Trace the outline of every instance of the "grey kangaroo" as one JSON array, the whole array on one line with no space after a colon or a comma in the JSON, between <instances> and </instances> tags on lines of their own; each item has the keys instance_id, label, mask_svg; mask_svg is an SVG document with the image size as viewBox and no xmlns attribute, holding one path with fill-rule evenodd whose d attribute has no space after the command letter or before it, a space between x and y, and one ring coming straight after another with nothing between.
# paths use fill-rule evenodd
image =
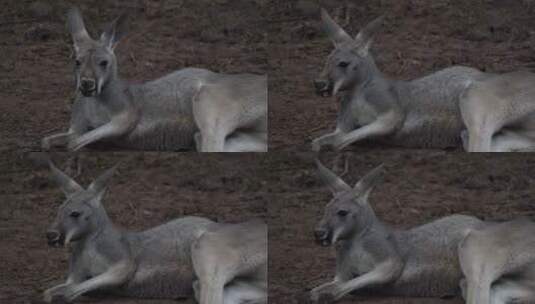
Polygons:
<instances>
[{"instance_id":1,"label":"grey kangaroo","mask_svg":"<svg viewBox=\"0 0 535 304\"><path fill-rule=\"evenodd\" d=\"M259 219L239 224L215 224L194 243L192 249L193 264L197 278L194 284L195 295L200 304L256 304L267 303L267 225Z\"/></svg>"},{"instance_id":2,"label":"grey kangaroo","mask_svg":"<svg viewBox=\"0 0 535 304\"><path fill-rule=\"evenodd\" d=\"M317 242L324 246L336 245L336 273L333 280L313 289L310 296L312 301L326 303L335 301L352 292L371 291L377 294L404 296L423 296L440 297L460 294L459 283L463 276L459 263L458 250L459 244L471 229L477 228L483 225L482 221L474 217L462 215L451 215L408 230L399 230L390 228L378 219L368 201L369 194L382 178L382 165L376 168L362 178L353 188L317 161L319 175L335 196L326 206L323 217L315 229L314 233Z\"/></svg>"},{"instance_id":3,"label":"grey kangaroo","mask_svg":"<svg viewBox=\"0 0 535 304\"><path fill-rule=\"evenodd\" d=\"M57 217L46 233L49 246L71 246L72 250L69 263L69 269L66 282L44 291L44 300L49 303L58 300L72 301L82 295L98 293L110 293L115 295L148 298L182 298L192 296L194 273L191 257L191 244L214 223L208 219L197 217L184 217L142 232L131 232L117 228L109 218L102 204L102 199L109 180L115 171L115 167L107 171L99 177L85 190L79 184L50 163L53 178L67 197L58 210Z\"/></svg>"},{"instance_id":4,"label":"grey kangaroo","mask_svg":"<svg viewBox=\"0 0 535 304\"><path fill-rule=\"evenodd\" d=\"M494 223L471 231L459 245L459 258L465 278L460 284L467 304L494 304L517 303L535 303L535 223L525 217L517 220L501 223Z\"/></svg>"},{"instance_id":5,"label":"grey kangaroo","mask_svg":"<svg viewBox=\"0 0 535 304\"><path fill-rule=\"evenodd\" d=\"M75 53L75 73L77 96L72 108L70 127L68 131L46 137L42 140L42 147L46 150L58 145L66 145L69 150L76 150L93 143L105 143L122 148L138 150L187 150L195 148L199 151L208 152L267 151L267 79L266 75L238 74L234 75L215 73L208 70L195 68L185 68L153 81L141 84L132 84L119 78L114 48L126 32L126 18L124 14L112 22L97 41L89 36L78 8L73 8L68 13L67 24L73 40Z\"/></svg>"},{"instance_id":6,"label":"grey kangaroo","mask_svg":"<svg viewBox=\"0 0 535 304\"><path fill-rule=\"evenodd\" d=\"M534 92L535 74L527 72L514 72L500 75L484 73L474 68L459 66L450 67L419 79L403 81L389 79L381 73L369 51L373 36L382 23L382 17L375 20L362 29L353 40L326 12L322 10L323 27L335 47L328 57L321 73L314 82L316 93L322 96L340 95L341 105L337 118L335 131L315 139L312 144L313 150L320 150L322 146L330 146L340 150L353 143L367 139L398 146L422 148L443 148L460 146L462 141L467 151L535 151L535 111Z\"/></svg>"}]
</instances>

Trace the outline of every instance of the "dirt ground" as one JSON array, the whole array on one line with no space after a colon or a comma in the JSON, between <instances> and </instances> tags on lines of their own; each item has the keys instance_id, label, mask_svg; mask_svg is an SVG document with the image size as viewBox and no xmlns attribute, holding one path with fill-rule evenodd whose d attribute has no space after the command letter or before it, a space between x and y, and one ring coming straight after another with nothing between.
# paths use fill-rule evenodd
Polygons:
<instances>
[{"instance_id":1,"label":"dirt ground","mask_svg":"<svg viewBox=\"0 0 535 304\"><path fill-rule=\"evenodd\" d=\"M321 30L318 5L324 7L350 35L355 36L362 27L380 15L385 15L384 25L377 33L372 49L378 66L386 76L396 79L413 79L452 65L467 65L491 72L502 72L520 69L530 69L535 61L534 49L535 43L535 21L532 8L534 1L513 0L509 1L491 0L471 0L467 1L445 0L363 0L355 1L347 0L317 1L309 0L289 1L279 0L270 5L269 16L269 54L270 138L270 149L275 150L309 150L311 140L334 129L337 106L335 99L316 96L312 82L322 68L326 58L333 46Z\"/></svg>"},{"instance_id":2,"label":"dirt ground","mask_svg":"<svg viewBox=\"0 0 535 304\"><path fill-rule=\"evenodd\" d=\"M101 153L82 154L83 172L77 180L85 187L101 173L119 161L124 160L109 188L104 204L112 220L119 225L130 230L143 230L184 215L198 215L222 222L234 223L256 218L266 219L268 198L265 173L269 172L263 159L253 154L235 156L187 154L139 154L133 155ZM0 303L41 303L42 291L64 281L67 268L68 249L47 247L45 231L54 218L58 207L64 198L62 192L48 179L49 173L47 168L36 167L31 160L32 156L5 155L0 158L0 200L2 204L0 211L0 282ZM173 303L191 304L195 301L159 301L105 298L104 300L84 299L81 303L152 303L156 304ZM54 159L58 165L63 165L67 157L57 154Z\"/></svg>"},{"instance_id":3,"label":"dirt ground","mask_svg":"<svg viewBox=\"0 0 535 304\"><path fill-rule=\"evenodd\" d=\"M504 220L522 216L535 216L535 191L533 187L535 168L535 157L528 154L495 155L484 157L472 154L403 150L394 154L387 150L365 150L360 153L348 153L349 172L344 178L351 186L370 170L381 163L385 163L385 181L371 194L370 201L379 218L389 225L402 229L416 226L450 214L461 213L489 220ZM296 303L303 292L333 279L335 263L334 249L321 247L314 242L313 229L321 218L324 207L332 197L330 191L319 182L311 154L285 154L279 153L270 160L275 164L277 186L273 186L274 196L268 206L270 231L269 248L270 270L270 303ZM365 297L349 296L339 303L399 304L404 303L424 304L433 303L464 303L459 299L442 300L438 299ZM327 154L320 158L330 167L335 155Z\"/></svg>"},{"instance_id":4,"label":"dirt ground","mask_svg":"<svg viewBox=\"0 0 535 304\"><path fill-rule=\"evenodd\" d=\"M86 0L70 1L4 0L0 17L0 53L3 57L0 65L0 151L34 151L40 149L40 140L45 136L68 129L71 102L74 93L72 47L71 39L65 27L65 13L73 3L81 9L87 28L94 39L98 38L104 26L125 11L130 15L130 32L115 50L117 56L120 75L124 78L136 82L151 80L181 68L190 67L206 68L218 72L233 73L244 72L266 74L266 28L259 4L248 0L198 0L168 0L164 1L150 0ZM35 3L48 3L48 9L35 7Z\"/></svg>"}]
</instances>

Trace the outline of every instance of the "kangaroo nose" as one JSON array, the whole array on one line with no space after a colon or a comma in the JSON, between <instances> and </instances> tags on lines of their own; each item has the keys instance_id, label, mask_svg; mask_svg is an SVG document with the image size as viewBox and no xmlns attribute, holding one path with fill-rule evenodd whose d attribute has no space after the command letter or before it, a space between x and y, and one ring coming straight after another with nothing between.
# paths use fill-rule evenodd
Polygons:
<instances>
[{"instance_id":1,"label":"kangaroo nose","mask_svg":"<svg viewBox=\"0 0 535 304\"><path fill-rule=\"evenodd\" d=\"M92 79L85 78L81 80L81 88L85 90L91 90L95 89L96 85L95 81Z\"/></svg>"},{"instance_id":2,"label":"kangaroo nose","mask_svg":"<svg viewBox=\"0 0 535 304\"><path fill-rule=\"evenodd\" d=\"M314 80L314 85L316 89L316 90L320 90L324 89L327 85L327 83L325 81L321 80Z\"/></svg>"},{"instance_id":3,"label":"kangaroo nose","mask_svg":"<svg viewBox=\"0 0 535 304\"><path fill-rule=\"evenodd\" d=\"M314 232L315 238L318 240L322 240L326 238L327 236L327 231L324 229L316 229Z\"/></svg>"},{"instance_id":4,"label":"kangaroo nose","mask_svg":"<svg viewBox=\"0 0 535 304\"><path fill-rule=\"evenodd\" d=\"M46 233L46 237L49 241L53 241L59 238L59 232L53 231L47 231Z\"/></svg>"}]
</instances>

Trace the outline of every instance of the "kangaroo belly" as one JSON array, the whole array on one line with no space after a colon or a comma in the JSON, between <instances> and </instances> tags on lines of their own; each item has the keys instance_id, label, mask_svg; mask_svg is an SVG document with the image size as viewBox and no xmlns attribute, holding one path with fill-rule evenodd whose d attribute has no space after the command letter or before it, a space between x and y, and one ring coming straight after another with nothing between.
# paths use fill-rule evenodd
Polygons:
<instances>
[{"instance_id":1,"label":"kangaroo belly","mask_svg":"<svg viewBox=\"0 0 535 304\"><path fill-rule=\"evenodd\" d=\"M147 121L141 121L132 132L123 138L125 145L133 149L144 150L172 151L181 150L189 150L194 148L194 135L197 130L196 126L192 119L178 116L176 118Z\"/></svg>"},{"instance_id":2,"label":"kangaroo belly","mask_svg":"<svg viewBox=\"0 0 535 304\"><path fill-rule=\"evenodd\" d=\"M460 116L455 113L440 112L440 113L430 115L425 113L410 113L407 117L401 128L392 136L391 140L394 144L406 147L423 148L441 148L456 147L461 145L461 139L460 135L463 128L463 124Z\"/></svg>"},{"instance_id":3,"label":"kangaroo belly","mask_svg":"<svg viewBox=\"0 0 535 304\"><path fill-rule=\"evenodd\" d=\"M115 293L122 296L142 298L158 298L173 299L190 297L193 293L192 285L193 279L193 271L190 265L180 265L179 261L165 265L149 265L137 270L132 280Z\"/></svg>"},{"instance_id":4,"label":"kangaroo belly","mask_svg":"<svg viewBox=\"0 0 535 304\"><path fill-rule=\"evenodd\" d=\"M408 263L405 268L399 280L392 284L391 288L386 289L387 294L403 296L432 297L439 297L459 295L459 282L462 278L462 274L457 262L453 256L440 259L431 259L424 261L423 260Z\"/></svg>"},{"instance_id":5,"label":"kangaroo belly","mask_svg":"<svg viewBox=\"0 0 535 304\"><path fill-rule=\"evenodd\" d=\"M388 292L396 295L415 296L428 296L439 297L455 295L459 294L459 282L462 277L458 256L458 244L464 238L466 231L478 227L484 223L473 217L461 215L452 215L396 235L397 242L405 259L405 266L400 278L392 285Z\"/></svg>"},{"instance_id":6,"label":"kangaroo belly","mask_svg":"<svg viewBox=\"0 0 535 304\"><path fill-rule=\"evenodd\" d=\"M476 78L483 74L479 71L468 67L455 66L409 82L401 82L396 85L396 91L399 103L406 113L406 118L402 126L393 137L392 141L399 145L409 147L438 148L456 147L461 145L460 131L464 128L460 112L459 103L461 94L466 90L468 84Z\"/></svg>"}]
</instances>

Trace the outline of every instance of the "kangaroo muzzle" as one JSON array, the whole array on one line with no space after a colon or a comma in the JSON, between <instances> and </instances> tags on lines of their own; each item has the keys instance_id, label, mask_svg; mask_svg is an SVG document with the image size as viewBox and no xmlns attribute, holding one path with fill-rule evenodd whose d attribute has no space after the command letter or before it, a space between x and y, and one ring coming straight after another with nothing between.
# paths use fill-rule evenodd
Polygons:
<instances>
[{"instance_id":1,"label":"kangaroo muzzle","mask_svg":"<svg viewBox=\"0 0 535 304\"><path fill-rule=\"evenodd\" d=\"M59 247L64 245L65 239L64 235L59 232L60 231L53 230L49 230L46 232L46 236L48 243L48 245L52 247Z\"/></svg>"},{"instance_id":2,"label":"kangaroo muzzle","mask_svg":"<svg viewBox=\"0 0 535 304\"><path fill-rule=\"evenodd\" d=\"M314 80L314 85L316 92L317 95L324 97L328 97L332 95L332 85L329 81L321 80Z\"/></svg>"},{"instance_id":3,"label":"kangaroo muzzle","mask_svg":"<svg viewBox=\"0 0 535 304\"><path fill-rule=\"evenodd\" d=\"M80 82L80 86L79 88L82 94L87 97L92 96L93 96L96 91L97 86L95 85L97 84L95 79L87 78L82 78Z\"/></svg>"},{"instance_id":4,"label":"kangaroo muzzle","mask_svg":"<svg viewBox=\"0 0 535 304\"><path fill-rule=\"evenodd\" d=\"M329 231L325 229L324 229L319 228L314 230L314 234L316 242L317 243L320 245L325 247L330 245L331 243L331 239Z\"/></svg>"}]
</instances>

